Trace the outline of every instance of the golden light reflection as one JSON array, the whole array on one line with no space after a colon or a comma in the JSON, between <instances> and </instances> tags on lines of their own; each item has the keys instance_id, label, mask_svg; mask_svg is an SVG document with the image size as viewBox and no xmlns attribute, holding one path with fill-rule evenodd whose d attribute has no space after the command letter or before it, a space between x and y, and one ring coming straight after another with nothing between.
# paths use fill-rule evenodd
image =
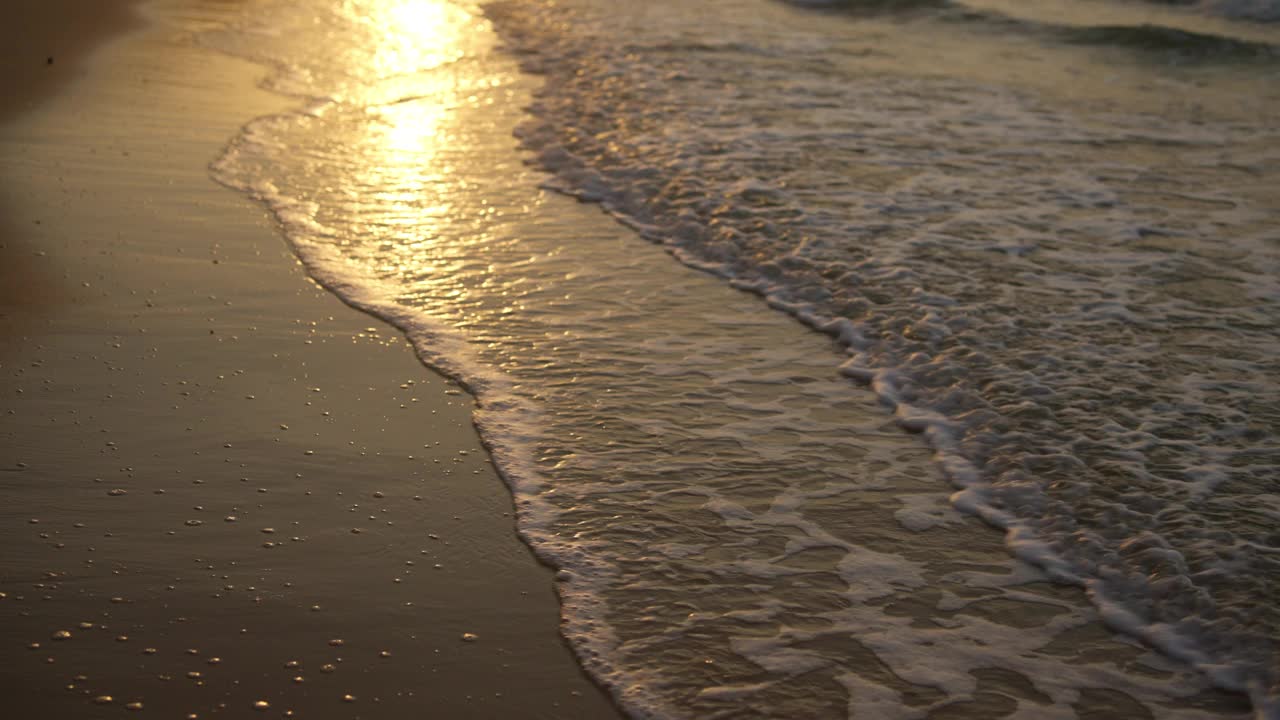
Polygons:
<instances>
[{"instance_id":1,"label":"golden light reflection","mask_svg":"<svg viewBox=\"0 0 1280 720\"><path fill-rule=\"evenodd\" d=\"M442 126L450 119L450 109L454 104L453 92L443 92L438 96L422 98L379 109L381 133L378 144L382 151L390 153L409 153L421 156L433 156L444 133Z\"/></svg>"},{"instance_id":2,"label":"golden light reflection","mask_svg":"<svg viewBox=\"0 0 1280 720\"><path fill-rule=\"evenodd\" d=\"M344 11L366 28L370 36L365 48L370 54L367 70L378 76L385 77L422 71L455 61L466 53L463 37L476 19L454 4L434 0L346 0Z\"/></svg>"},{"instance_id":3,"label":"golden light reflection","mask_svg":"<svg viewBox=\"0 0 1280 720\"><path fill-rule=\"evenodd\" d=\"M455 226L484 214L469 206L476 202L468 171L475 165L476 154L467 141L480 118L482 101L497 94L507 78L494 76L491 63L457 61L487 54L493 35L484 31L483 20L444 0L347 0L344 11L364 29L359 56L366 65L349 72L364 81L358 95L349 95L366 107L352 128L351 146L358 158L345 181L348 201L362 222L359 231L369 247L376 247L377 272L401 277L430 278L435 294L453 296L467 294L456 285L455 263L460 262L456 237L474 237ZM447 248L437 239L446 235L455 239ZM368 245L371 236L381 241Z\"/></svg>"}]
</instances>

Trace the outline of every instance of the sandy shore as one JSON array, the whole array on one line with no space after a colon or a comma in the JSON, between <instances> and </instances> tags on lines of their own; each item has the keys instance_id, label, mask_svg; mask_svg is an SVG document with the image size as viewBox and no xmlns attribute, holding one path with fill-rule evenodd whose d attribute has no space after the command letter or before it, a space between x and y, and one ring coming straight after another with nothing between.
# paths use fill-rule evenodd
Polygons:
<instances>
[{"instance_id":1,"label":"sandy shore","mask_svg":"<svg viewBox=\"0 0 1280 720\"><path fill-rule=\"evenodd\" d=\"M6 8L6 22L0 32L0 63L4 70L0 75L0 121L32 109L74 79L86 74L85 60L100 39L140 25L142 20L134 7L138 0L96 0L90 4L79 0L19 0Z\"/></svg>"},{"instance_id":2,"label":"sandy shore","mask_svg":"<svg viewBox=\"0 0 1280 720\"><path fill-rule=\"evenodd\" d=\"M67 62L63 86L31 85L0 133L2 199L9 227L2 240L5 294L0 300L0 691L14 717L111 717L140 702L142 714L169 717L245 716L261 701L270 713L303 717L616 718L608 699L581 673L557 632L558 608L548 572L515 537L509 498L470 426L471 398L420 365L403 339L310 284L260 208L211 182L205 167L245 119L279 109L280 100L253 88L260 69L194 47L188 32L228 11L226 0L193 1L147 10L156 24L106 44L86 63ZM124 27L129 15L93 2L102 22L85 17L83 27Z\"/></svg>"},{"instance_id":3,"label":"sandy shore","mask_svg":"<svg viewBox=\"0 0 1280 720\"><path fill-rule=\"evenodd\" d=\"M85 61L97 41L141 24L142 20L135 8L136 0L108 0L87 4L71 0L21 0L7 11L7 22L0 25L0 112L0 124L29 111L74 80L87 72ZM48 279L40 277L31 259L35 250L25 245L23 235L14 229L5 208L0 207L0 312L7 306L46 304L57 298Z\"/></svg>"}]
</instances>

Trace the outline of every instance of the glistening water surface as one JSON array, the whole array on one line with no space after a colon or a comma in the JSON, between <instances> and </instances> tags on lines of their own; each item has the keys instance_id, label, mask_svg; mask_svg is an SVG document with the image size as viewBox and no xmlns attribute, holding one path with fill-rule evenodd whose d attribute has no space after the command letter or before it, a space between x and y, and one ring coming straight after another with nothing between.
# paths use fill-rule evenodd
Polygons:
<instances>
[{"instance_id":1,"label":"glistening water surface","mask_svg":"<svg viewBox=\"0 0 1280 720\"><path fill-rule=\"evenodd\" d=\"M1001 40L971 14L866 16L746 0L629 8L591 2L507 3L485 9L517 53L502 52L482 10L445 1L251 3L241 25L205 35L208 44L273 66L269 87L298 97L299 112L253 120L213 167L217 178L266 202L313 275L345 299L404 328L426 361L465 380L482 400L477 422L517 497L522 534L560 572L568 634L585 665L638 717L1212 717L1248 714L1240 699L1211 691L1205 674L1105 630L1085 595L1010 557L997 532L952 510L952 501L1009 530L1009 544L1059 579L1086 586L1111 623L1156 643L1266 706L1272 675L1276 547L1266 534L1275 506L1273 440L1274 238L1270 238L1273 94L1197 108L1162 102L1150 87L1233 77L1231 68L1165 77L1131 59L1103 83L1059 83L1092 68L1087 53L1037 37ZM538 190L550 178L525 165L512 134L516 128L560 190L602 203L638 234L587 206ZM639 233L831 334L816 333L712 275L683 268ZM901 432L889 410L845 375L863 378L934 446ZM938 60L967 42L979 48L944 66ZM521 75L516 58L547 76ZM1005 71L994 58L1026 58Z\"/></svg>"}]
</instances>

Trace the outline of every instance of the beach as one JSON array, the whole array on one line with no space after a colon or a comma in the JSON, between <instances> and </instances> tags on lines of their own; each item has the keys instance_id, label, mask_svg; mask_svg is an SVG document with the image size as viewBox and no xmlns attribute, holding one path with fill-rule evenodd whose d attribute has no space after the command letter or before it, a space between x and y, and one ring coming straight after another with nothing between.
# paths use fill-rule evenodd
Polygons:
<instances>
[{"instance_id":1,"label":"beach","mask_svg":"<svg viewBox=\"0 0 1280 720\"><path fill-rule=\"evenodd\" d=\"M7 42L0 151L0 689L14 714L53 718L121 715L703 720L1050 718L1201 720L1280 718L1279 516L1280 245L1275 236L1280 159L1280 0L1234 3L703 0L622 5L605 0L149 0L141 2L25 4Z\"/></svg>"},{"instance_id":2,"label":"beach","mask_svg":"<svg viewBox=\"0 0 1280 720\"><path fill-rule=\"evenodd\" d=\"M110 717L129 709L164 717L246 716L258 708L276 716L511 718L615 717L611 702L580 670L560 635L552 576L516 537L510 497L471 426L472 399L455 384L427 370L395 330L347 306L309 280L262 208L211 181L207 167L247 118L279 111L285 102L255 88L263 69L196 46L193 31L219 21L237 4L213 1L152 4L132 21L123 3L44 3L46 19L75 4L77 22L61 19L43 26L55 39L42 44L31 30L21 52L39 55L57 45L57 76L38 78L46 63L6 64L6 112L0 138L4 218L0 339L4 402L0 412L0 688L10 714L44 718ZM127 32L113 37L70 36L78 25Z\"/></svg>"}]
</instances>

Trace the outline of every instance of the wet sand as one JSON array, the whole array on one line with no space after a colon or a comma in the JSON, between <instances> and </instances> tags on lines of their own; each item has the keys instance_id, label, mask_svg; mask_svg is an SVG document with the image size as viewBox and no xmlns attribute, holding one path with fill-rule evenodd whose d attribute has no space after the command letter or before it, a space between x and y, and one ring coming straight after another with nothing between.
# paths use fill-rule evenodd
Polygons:
<instances>
[{"instance_id":1,"label":"wet sand","mask_svg":"<svg viewBox=\"0 0 1280 720\"><path fill-rule=\"evenodd\" d=\"M138 0L96 0L89 4L81 0L18 0L6 9L6 22L0 32L0 90L0 120L6 120L31 109L74 79L87 74L86 59L101 39L143 24L134 6Z\"/></svg>"},{"instance_id":2,"label":"wet sand","mask_svg":"<svg viewBox=\"0 0 1280 720\"><path fill-rule=\"evenodd\" d=\"M134 6L137 0L105 0L85 4L76 0L20 0L7 12L7 22L0 25L0 123L30 111L73 79L85 75L85 59L99 40L142 24ZM50 279L39 275L31 258L36 251L25 243L21 233L17 232L7 214L0 207L0 314L9 306L46 304L58 298Z\"/></svg>"},{"instance_id":3,"label":"wet sand","mask_svg":"<svg viewBox=\"0 0 1280 720\"><path fill-rule=\"evenodd\" d=\"M551 576L516 538L508 495L470 426L471 398L418 363L408 345L390 329L342 304L308 280L259 206L211 182L205 167L244 120L279 109L281 100L253 88L261 69L193 47L189 31L217 19L232 2L204 0L148 8L156 25L103 44L86 63L68 63L66 83L33 88L0 131L0 196L8 223L0 264L7 292L0 303L0 674L7 713L20 718L111 717L140 702L140 715L172 717L246 716L262 701L267 715L325 718L617 718L607 698L582 674L559 635Z\"/></svg>"}]
</instances>

